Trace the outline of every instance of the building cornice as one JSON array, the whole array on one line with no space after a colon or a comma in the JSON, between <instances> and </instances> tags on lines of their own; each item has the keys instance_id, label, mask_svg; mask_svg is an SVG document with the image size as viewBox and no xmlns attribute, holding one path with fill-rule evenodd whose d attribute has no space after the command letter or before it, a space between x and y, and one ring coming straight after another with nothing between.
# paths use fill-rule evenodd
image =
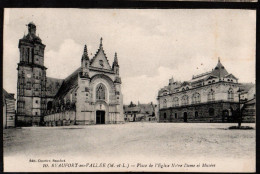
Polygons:
<instances>
[{"instance_id":1,"label":"building cornice","mask_svg":"<svg viewBox=\"0 0 260 174\"><path fill-rule=\"evenodd\" d=\"M173 106L159 109L160 111L171 109L179 109L183 108L194 107L204 105L213 104L222 103L226 103L239 104L239 102L224 100L217 100L215 101L211 101L200 103L192 104L177 106Z\"/></svg>"},{"instance_id":2,"label":"building cornice","mask_svg":"<svg viewBox=\"0 0 260 174\"><path fill-rule=\"evenodd\" d=\"M205 85L192 88L191 88L187 90L181 91L170 93L166 95L158 96L157 99L162 98L160 97L171 96L176 94L183 93L189 91L195 90L201 88L211 86L213 86L217 84L224 83L235 85L241 85L241 83L228 82L224 81L219 81L212 84L209 84Z\"/></svg>"}]
</instances>

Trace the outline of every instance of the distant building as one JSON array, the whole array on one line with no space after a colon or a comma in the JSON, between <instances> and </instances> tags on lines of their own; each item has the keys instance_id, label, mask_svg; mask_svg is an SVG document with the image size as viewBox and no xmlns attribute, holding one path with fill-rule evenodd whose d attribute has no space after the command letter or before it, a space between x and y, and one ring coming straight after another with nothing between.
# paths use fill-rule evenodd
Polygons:
<instances>
[{"instance_id":1,"label":"distant building","mask_svg":"<svg viewBox=\"0 0 260 174\"><path fill-rule=\"evenodd\" d=\"M149 122L150 121L156 121L156 114L157 116L156 109L157 105L155 105L151 102L150 104L140 104L139 101L137 105L132 102L128 105L124 105L124 117L125 121L132 122L145 121Z\"/></svg>"},{"instance_id":2,"label":"distant building","mask_svg":"<svg viewBox=\"0 0 260 174\"><path fill-rule=\"evenodd\" d=\"M241 85L241 89L243 90L241 94L241 112L243 120L243 122L252 122L252 118L254 122L255 121L256 117L256 95L255 97L256 91L255 84L251 83L244 83L242 84Z\"/></svg>"},{"instance_id":3,"label":"distant building","mask_svg":"<svg viewBox=\"0 0 260 174\"><path fill-rule=\"evenodd\" d=\"M169 80L169 85L163 88L158 92L159 114L159 122L235 122L237 119L237 114L239 110L239 106L238 89L243 87L243 84L238 83L238 79L232 74L227 72L227 71L220 61L219 59L218 63L215 68L211 71L195 76L193 76L191 80L183 82L177 82L173 80L173 78ZM246 99L246 96L252 95L250 91L243 94ZM254 117L250 117L247 121L252 123L254 121Z\"/></svg>"},{"instance_id":4,"label":"distant building","mask_svg":"<svg viewBox=\"0 0 260 174\"><path fill-rule=\"evenodd\" d=\"M3 88L3 128L15 127L15 101L14 94L9 93L5 90Z\"/></svg>"},{"instance_id":5,"label":"distant building","mask_svg":"<svg viewBox=\"0 0 260 174\"><path fill-rule=\"evenodd\" d=\"M17 109L17 120L18 126L46 125L49 126L58 126L74 124L96 124L119 123L124 122L123 113L123 97L121 91L121 78L119 74L119 65L116 52L112 66L110 65L104 50L101 37L99 48L92 59L88 58L87 46L85 45L82 57L77 59L82 62L80 67L65 79L58 79L46 77L46 73L47 69L44 65L44 52L45 46L36 34L36 25L32 22L28 24L28 34L19 40L20 60L18 64Z\"/></svg>"}]
</instances>

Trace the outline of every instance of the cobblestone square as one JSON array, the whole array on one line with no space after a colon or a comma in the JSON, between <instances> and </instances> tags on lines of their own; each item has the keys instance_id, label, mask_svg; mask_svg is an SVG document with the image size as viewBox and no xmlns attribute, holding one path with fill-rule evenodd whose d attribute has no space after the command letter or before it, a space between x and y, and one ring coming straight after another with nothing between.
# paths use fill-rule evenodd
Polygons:
<instances>
[{"instance_id":1,"label":"cobblestone square","mask_svg":"<svg viewBox=\"0 0 260 174\"><path fill-rule=\"evenodd\" d=\"M223 124L213 123L174 123L127 123L116 125L101 125L58 127L34 127L10 129L4 130L4 149L5 165L10 167L16 162L13 160L23 159L27 162L30 159L64 159L92 161L123 161L135 163L148 162L162 162L167 161L172 163L183 161L212 163L219 162L229 162L226 167L231 168L241 169L241 163L246 163L247 167L250 171L254 170L255 162L255 130L228 130L228 126L237 125L234 123ZM242 124L245 125L256 126L253 124ZM12 164L7 163L12 158Z\"/></svg>"}]
</instances>

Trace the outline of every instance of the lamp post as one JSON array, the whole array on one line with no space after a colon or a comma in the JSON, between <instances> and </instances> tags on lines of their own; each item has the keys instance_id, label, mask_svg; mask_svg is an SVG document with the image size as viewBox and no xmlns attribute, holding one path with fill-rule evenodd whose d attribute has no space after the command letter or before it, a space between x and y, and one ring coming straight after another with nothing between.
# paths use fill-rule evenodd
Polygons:
<instances>
[{"instance_id":1,"label":"lamp post","mask_svg":"<svg viewBox=\"0 0 260 174\"><path fill-rule=\"evenodd\" d=\"M239 129L241 126L242 121L242 117L240 105L240 97L241 93L243 90L239 88L237 92L238 92L239 100L239 111L238 124Z\"/></svg>"}]
</instances>

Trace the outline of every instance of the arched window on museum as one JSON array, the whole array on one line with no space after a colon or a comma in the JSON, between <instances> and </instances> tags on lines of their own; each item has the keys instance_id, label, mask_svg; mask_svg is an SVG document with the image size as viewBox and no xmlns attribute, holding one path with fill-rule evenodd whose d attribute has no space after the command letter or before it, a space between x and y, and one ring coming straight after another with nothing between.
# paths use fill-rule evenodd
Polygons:
<instances>
[{"instance_id":1,"label":"arched window on museum","mask_svg":"<svg viewBox=\"0 0 260 174\"><path fill-rule=\"evenodd\" d=\"M228 93L228 100L233 101L234 99L234 93L232 88L229 88Z\"/></svg>"},{"instance_id":2,"label":"arched window on museum","mask_svg":"<svg viewBox=\"0 0 260 174\"><path fill-rule=\"evenodd\" d=\"M164 99L163 103L163 107L166 108L167 106L167 99Z\"/></svg>"},{"instance_id":3,"label":"arched window on museum","mask_svg":"<svg viewBox=\"0 0 260 174\"><path fill-rule=\"evenodd\" d=\"M105 87L102 83L98 85L96 89L96 99L99 100L105 100Z\"/></svg>"},{"instance_id":4,"label":"arched window on museum","mask_svg":"<svg viewBox=\"0 0 260 174\"><path fill-rule=\"evenodd\" d=\"M179 106L179 98L177 97L176 96L173 100L173 106Z\"/></svg>"},{"instance_id":5,"label":"arched window on museum","mask_svg":"<svg viewBox=\"0 0 260 174\"><path fill-rule=\"evenodd\" d=\"M214 101L215 99L215 91L212 89L211 89L208 94L208 101Z\"/></svg>"},{"instance_id":6,"label":"arched window on museum","mask_svg":"<svg viewBox=\"0 0 260 174\"><path fill-rule=\"evenodd\" d=\"M189 97L186 95L185 94L182 98L182 105L188 105L189 103Z\"/></svg>"},{"instance_id":7,"label":"arched window on museum","mask_svg":"<svg viewBox=\"0 0 260 174\"><path fill-rule=\"evenodd\" d=\"M192 97L192 102L193 104L200 103L201 99L200 94L198 93L194 93Z\"/></svg>"}]
</instances>

